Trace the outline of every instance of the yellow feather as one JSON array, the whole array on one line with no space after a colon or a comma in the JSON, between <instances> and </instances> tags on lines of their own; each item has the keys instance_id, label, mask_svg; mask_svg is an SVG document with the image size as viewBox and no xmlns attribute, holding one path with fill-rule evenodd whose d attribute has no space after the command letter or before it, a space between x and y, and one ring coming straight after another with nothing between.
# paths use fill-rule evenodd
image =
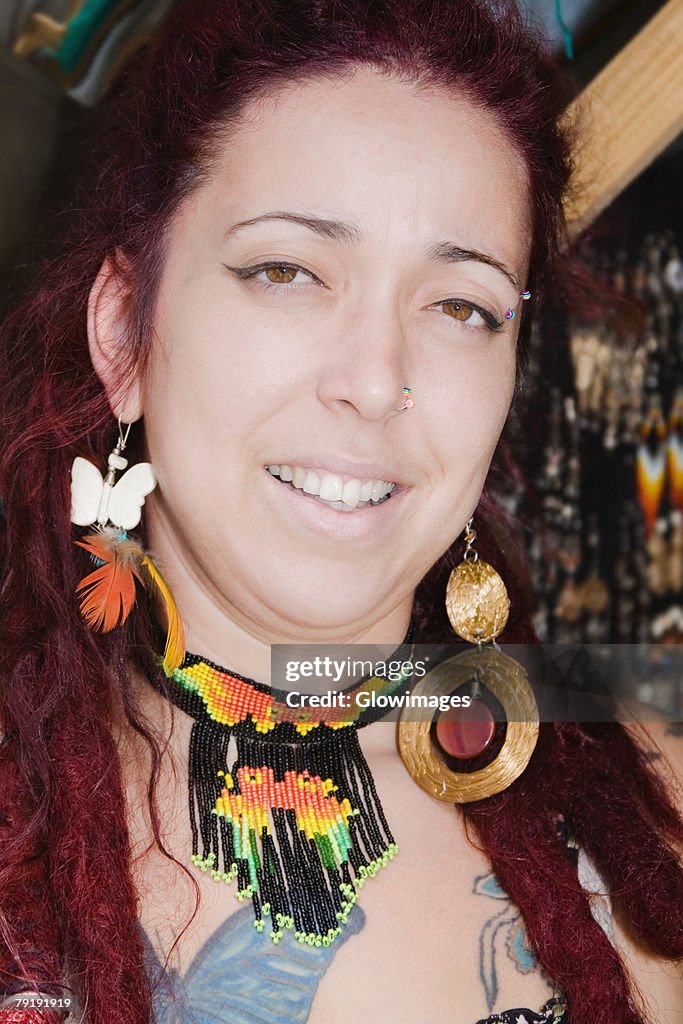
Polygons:
<instances>
[{"instance_id":1,"label":"yellow feather","mask_svg":"<svg viewBox=\"0 0 683 1024\"><path fill-rule=\"evenodd\" d=\"M162 600L167 620L167 636L163 662L164 671L169 674L182 663L185 653L185 640L183 627L178 610L170 590L162 575L149 556L145 555L141 563L149 578Z\"/></svg>"}]
</instances>

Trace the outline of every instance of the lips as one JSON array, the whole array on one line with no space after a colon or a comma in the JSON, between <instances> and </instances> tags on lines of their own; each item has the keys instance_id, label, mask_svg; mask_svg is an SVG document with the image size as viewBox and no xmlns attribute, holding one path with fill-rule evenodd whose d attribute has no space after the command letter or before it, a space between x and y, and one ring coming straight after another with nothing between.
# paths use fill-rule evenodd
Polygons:
<instances>
[{"instance_id":1,"label":"lips","mask_svg":"<svg viewBox=\"0 0 683 1024\"><path fill-rule=\"evenodd\" d=\"M305 468L294 465L281 464L264 467L270 474L281 481L283 485L299 490L336 510L351 512L357 509L379 505L387 500L396 486L395 482L374 478L363 478L337 474L323 468Z\"/></svg>"}]
</instances>

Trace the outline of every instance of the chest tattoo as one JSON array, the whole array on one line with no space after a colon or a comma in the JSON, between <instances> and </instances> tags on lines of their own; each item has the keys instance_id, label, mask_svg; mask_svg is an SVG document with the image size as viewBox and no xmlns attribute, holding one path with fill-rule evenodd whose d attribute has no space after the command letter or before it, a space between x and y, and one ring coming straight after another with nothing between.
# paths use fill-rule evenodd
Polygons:
<instances>
[{"instance_id":1,"label":"chest tattoo","mask_svg":"<svg viewBox=\"0 0 683 1024\"><path fill-rule=\"evenodd\" d=\"M184 974L170 968L165 972L146 934L142 931L147 969L153 989L155 1024L219 1024L228 1020L232 1024L302 1024L307 1021L319 983L340 947L363 928L366 915L356 904L348 917L347 926L337 941L329 946L310 946L296 941L290 932L285 932L279 944L273 944L266 935L255 930L252 907L242 907L217 928L195 956Z\"/></svg>"}]
</instances>

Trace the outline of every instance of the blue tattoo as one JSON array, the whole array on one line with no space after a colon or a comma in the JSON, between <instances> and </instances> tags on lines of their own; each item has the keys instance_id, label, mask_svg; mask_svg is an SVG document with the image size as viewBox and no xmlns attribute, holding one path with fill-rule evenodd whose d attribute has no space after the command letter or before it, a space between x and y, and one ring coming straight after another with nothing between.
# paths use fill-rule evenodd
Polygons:
<instances>
[{"instance_id":1,"label":"blue tattoo","mask_svg":"<svg viewBox=\"0 0 683 1024\"><path fill-rule=\"evenodd\" d=\"M156 1024L273 1024L303 1024L308 1018L318 985L338 949L350 936L358 933L365 924L365 913L355 905L340 936L330 947L315 947L297 942L290 930L285 932L279 944L273 944L265 933L258 933L253 926L253 911L250 905L242 907L217 928L198 952L183 975L172 969L164 971L146 933L139 927L145 947L145 961L152 986Z\"/></svg>"},{"instance_id":2,"label":"blue tattoo","mask_svg":"<svg viewBox=\"0 0 683 1024\"><path fill-rule=\"evenodd\" d=\"M526 933L521 912L511 904L509 896L500 885L494 873L489 873L475 878L473 890L475 894L488 896L505 902L505 906L489 918L482 931L479 942L479 968L489 1011L494 1007L498 993L497 960L501 934L509 957L514 961L521 974L528 974L537 968L537 960L533 950L528 946Z\"/></svg>"}]
</instances>

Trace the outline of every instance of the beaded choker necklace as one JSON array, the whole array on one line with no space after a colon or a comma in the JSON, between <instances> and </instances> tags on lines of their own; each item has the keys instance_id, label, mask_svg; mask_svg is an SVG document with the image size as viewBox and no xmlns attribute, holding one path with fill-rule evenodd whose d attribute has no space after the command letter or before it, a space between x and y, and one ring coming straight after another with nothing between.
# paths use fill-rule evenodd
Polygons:
<instances>
[{"instance_id":1,"label":"beaded choker necklace","mask_svg":"<svg viewBox=\"0 0 683 1024\"><path fill-rule=\"evenodd\" d=\"M386 820L373 779L358 740L357 730L389 713L370 698L370 694L398 694L410 683L410 674L370 675L342 691L345 699L333 708L292 708L286 702L286 693L226 670L206 659L188 653L160 692L193 718L189 754L189 803L192 837L192 862L219 883L236 883L236 897L253 903L255 928L262 933L269 919L271 941L278 943L289 928L300 943L328 947L341 933L364 882L394 857L398 850ZM412 653L411 632L386 662L408 662Z\"/></svg>"}]
</instances>

